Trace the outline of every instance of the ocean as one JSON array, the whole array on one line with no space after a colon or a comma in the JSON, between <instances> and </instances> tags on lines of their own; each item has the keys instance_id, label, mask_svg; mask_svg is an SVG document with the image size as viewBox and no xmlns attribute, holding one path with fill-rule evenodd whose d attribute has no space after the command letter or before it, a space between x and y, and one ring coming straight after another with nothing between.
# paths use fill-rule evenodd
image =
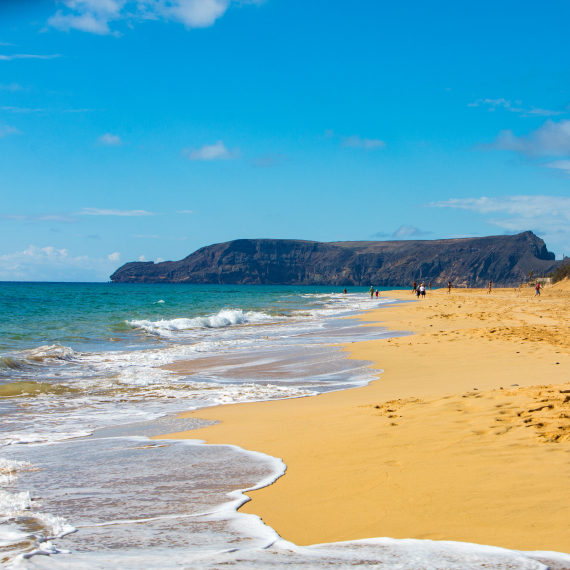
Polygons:
<instances>
[{"instance_id":1,"label":"ocean","mask_svg":"<svg viewBox=\"0 0 570 570\"><path fill-rule=\"evenodd\" d=\"M321 393L364 386L375 378L368 362L348 359L338 346L361 340L388 338L402 333L389 332L381 326L365 327L349 317L393 302L385 297L370 299L366 288L350 288L348 295L335 287L69 283L0 283L0 417L0 564L5 568L81 570L118 568L131 570L242 568L336 568L352 567L397 569L546 568L535 556L493 547L457 543L383 538L301 547L286 541L257 517L236 511L247 499L245 492L271 484L287 470L280 459L227 445L206 445L198 440L149 440L149 436L193 429L210 423L203 420L177 418L178 412L211 406L285 398L316 397ZM178 374L162 367L183 359L191 373Z\"/></svg>"}]
</instances>

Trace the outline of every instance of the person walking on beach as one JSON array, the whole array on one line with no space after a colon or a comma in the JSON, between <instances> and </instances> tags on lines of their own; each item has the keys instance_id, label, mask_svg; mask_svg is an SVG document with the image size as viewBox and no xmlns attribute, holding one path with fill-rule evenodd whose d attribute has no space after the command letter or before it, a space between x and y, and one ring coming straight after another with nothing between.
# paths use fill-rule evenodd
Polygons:
<instances>
[{"instance_id":1,"label":"person walking on beach","mask_svg":"<svg viewBox=\"0 0 570 570\"><path fill-rule=\"evenodd\" d=\"M492 286L493 282L491 280L489 283L488 293L489 295L492 291Z\"/></svg>"},{"instance_id":2,"label":"person walking on beach","mask_svg":"<svg viewBox=\"0 0 570 570\"><path fill-rule=\"evenodd\" d=\"M373 299L374 293L374 288L375 287L371 286L370 291L369 291L371 299Z\"/></svg>"},{"instance_id":3,"label":"person walking on beach","mask_svg":"<svg viewBox=\"0 0 570 570\"><path fill-rule=\"evenodd\" d=\"M535 293L535 297L538 296L540 296L540 292L541 288L540 282L537 281L535 288L536 292Z\"/></svg>"},{"instance_id":4,"label":"person walking on beach","mask_svg":"<svg viewBox=\"0 0 570 570\"><path fill-rule=\"evenodd\" d=\"M430 281L429 283L428 287L429 285L429 289L431 292L432 288L432 284Z\"/></svg>"},{"instance_id":5,"label":"person walking on beach","mask_svg":"<svg viewBox=\"0 0 570 570\"><path fill-rule=\"evenodd\" d=\"M451 281L450 280L448 283L448 291L447 293L449 294L451 290L452 286Z\"/></svg>"},{"instance_id":6,"label":"person walking on beach","mask_svg":"<svg viewBox=\"0 0 570 570\"><path fill-rule=\"evenodd\" d=\"M343 294L347 294L347 289L345 288L344 287Z\"/></svg>"},{"instance_id":7,"label":"person walking on beach","mask_svg":"<svg viewBox=\"0 0 570 570\"><path fill-rule=\"evenodd\" d=\"M375 292L376 300L377 298L378 300L379 292L377 289Z\"/></svg>"},{"instance_id":8,"label":"person walking on beach","mask_svg":"<svg viewBox=\"0 0 570 570\"><path fill-rule=\"evenodd\" d=\"M417 289L417 281L414 281L413 284L413 294L415 294Z\"/></svg>"},{"instance_id":9,"label":"person walking on beach","mask_svg":"<svg viewBox=\"0 0 570 570\"><path fill-rule=\"evenodd\" d=\"M420 293L422 298L425 298L426 294L426 288L425 283L422 282L421 286L420 284Z\"/></svg>"}]
</instances>

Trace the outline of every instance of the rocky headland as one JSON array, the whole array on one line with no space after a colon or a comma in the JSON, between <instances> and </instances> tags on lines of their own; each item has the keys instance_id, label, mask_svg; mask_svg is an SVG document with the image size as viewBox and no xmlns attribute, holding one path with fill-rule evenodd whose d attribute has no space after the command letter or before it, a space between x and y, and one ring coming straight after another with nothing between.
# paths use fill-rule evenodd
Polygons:
<instances>
[{"instance_id":1,"label":"rocky headland","mask_svg":"<svg viewBox=\"0 0 570 570\"><path fill-rule=\"evenodd\" d=\"M528 230L517 235L435 240L322 242L281 239L241 239L203 247L180 261L148 262L130 262L119 268L111 277L111 281L119 283L263 284L366 286L407 286L415 280L430 282L435 286L446 285L449 280L456 286L483 287L491 280L498 286L515 285L526 279L531 270L537 275L547 274L558 266L554 254L548 251L544 241Z\"/></svg>"}]
</instances>

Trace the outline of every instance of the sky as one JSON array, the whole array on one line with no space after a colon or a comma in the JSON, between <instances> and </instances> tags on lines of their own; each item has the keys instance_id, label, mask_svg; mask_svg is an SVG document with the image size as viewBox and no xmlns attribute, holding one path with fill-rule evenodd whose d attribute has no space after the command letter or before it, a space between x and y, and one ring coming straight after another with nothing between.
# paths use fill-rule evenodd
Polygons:
<instances>
[{"instance_id":1,"label":"sky","mask_svg":"<svg viewBox=\"0 0 570 570\"><path fill-rule=\"evenodd\" d=\"M103 281L124 262L178 260L206 245L242 238L284 238L322 241L436 239L535 232L558 257L570 253L570 3L563 1L419 1L351 0L1 0L0 9L0 280Z\"/></svg>"}]
</instances>

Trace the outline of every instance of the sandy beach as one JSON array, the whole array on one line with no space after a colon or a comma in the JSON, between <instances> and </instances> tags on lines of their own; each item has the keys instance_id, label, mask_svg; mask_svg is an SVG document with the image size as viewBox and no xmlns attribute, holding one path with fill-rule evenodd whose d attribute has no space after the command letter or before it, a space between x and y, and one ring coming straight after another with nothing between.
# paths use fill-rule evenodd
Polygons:
<instances>
[{"instance_id":1,"label":"sandy beach","mask_svg":"<svg viewBox=\"0 0 570 570\"><path fill-rule=\"evenodd\" d=\"M426 300L416 301L410 292L396 291L383 294L403 301L358 317L365 323L380 323L394 331L413 331L411 336L354 343L345 348L353 358L373 361L379 378L366 387L305 398L223 406L190 412L182 416L221 421L215 426L160 437L200 439L216 444L233 444L283 459L288 472L273 485L250 494L252 500L241 510L258 515L284 538L302 545L376 537L411 538L462 541L516 549L570 552L570 326L570 286L563 283L543 290L542 298L533 299L534 290L495 289L490 296L483 290L455 289L429 292ZM178 362L168 368L183 373L185 362Z\"/></svg>"}]
</instances>

